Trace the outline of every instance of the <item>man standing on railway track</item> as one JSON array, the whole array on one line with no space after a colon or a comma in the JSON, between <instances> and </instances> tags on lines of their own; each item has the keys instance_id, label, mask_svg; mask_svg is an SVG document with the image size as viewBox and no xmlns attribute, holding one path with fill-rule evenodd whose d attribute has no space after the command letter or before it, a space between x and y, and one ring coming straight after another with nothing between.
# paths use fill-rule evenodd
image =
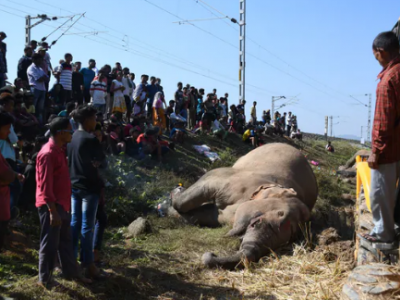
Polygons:
<instances>
[{"instance_id":1,"label":"man standing on railway track","mask_svg":"<svg viewBox=\"0 0 400 300\"><path fill-rule=\"evenodd\" d=\"M367 161L371 170L371 180L370 191L371 207L373 218L374 228L370 234L361 235L363 238L373 243L392 243L395 239L395 226L394 217L396 182L398 177L397 172L400 160L400 69L399 40L393 32L383 32L377 36L373 43L373 54L383 68L378 77L380 81L377 86L375 115L372 132L372 153Z\"/></svg>"}]
</instances>

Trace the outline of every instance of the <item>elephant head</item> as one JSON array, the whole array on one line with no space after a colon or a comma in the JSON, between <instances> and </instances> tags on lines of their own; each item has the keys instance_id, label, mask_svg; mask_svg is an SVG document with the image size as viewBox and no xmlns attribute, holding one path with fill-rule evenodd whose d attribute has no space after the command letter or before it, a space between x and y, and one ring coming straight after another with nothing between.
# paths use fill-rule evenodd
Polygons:
<instances>
[{"instance_id":1,"label":"elephant head","mask_svg":"<svg viewBox=\"0 0 400 300\"><path fill-rule=\"evenodd\" d=\"M239 265L243 259L253 262L257 261L268 253L270 249L274 249L285 244L290 241L293 233L297 230L298 224L304 222L310 218L310 209L299 199L294 191L290 189L283 189L279 187L265 189L259 193L251 200L240 205L236 211L234 227L228 234L230 236L242 236L242 243L238 252L230 257L218 257L211 253L204 253L202 260L207 267L221 267L231 269Z\"/></svg>"}]
</instances>

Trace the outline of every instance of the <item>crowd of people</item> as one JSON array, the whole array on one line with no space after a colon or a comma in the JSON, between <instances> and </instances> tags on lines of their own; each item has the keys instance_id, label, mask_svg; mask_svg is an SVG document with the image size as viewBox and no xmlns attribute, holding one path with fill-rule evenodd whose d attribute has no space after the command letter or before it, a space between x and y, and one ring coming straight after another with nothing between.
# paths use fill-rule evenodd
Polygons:
<instances>
[{"instance_id":1,"label":"crowd of people","mask_svg":"<svg viewBox=\"0 0 400 300\"><path fill-rule=\"evenodd\" d=\"M109 64L97 69L95 60L91 58L85 68L79 60L74 62L72 53L67 53L53 66L49 53L49 46L45 41L40 44L33 40L24 48L24 54L17 64L17 77L12 83L8 83L7 46L4 42L6 34L0 31L0 245L1 250L6 236L10 234L10 225L18 226L19 211L38 210L40 222L39 283L46 287L52 284L52 273L57 262L56 255L64 275L68 278L86 281L90 278L99 278L101 274L95 263L99 262L104 231L107 223L107 217L104 207L104 191L107 184L104 174L107 163L107 155L126 155L140 160L150 155L161 161L164 155L173 150L177 143L183 143L188 132L211 134L223 139L230 132L241 134L244 142L250 142L255 148L263 143L261 133L283 135L301 139L301 134L297 127L296 117L290 113L281 115L277 111L272 121L269 111L264 111L261 121L257 120L256 101L251 109L251 119L246 123L245 110L246 101L229 105L227 93L218 98L216 89L207 94L204 89L179 82L172 99L167 104L160 78L143 74L139 83L135 84L135 74L118 62L112 68ZM87 276L83 278L78 270L78 258Z\"/></svg>"}]
</instances>

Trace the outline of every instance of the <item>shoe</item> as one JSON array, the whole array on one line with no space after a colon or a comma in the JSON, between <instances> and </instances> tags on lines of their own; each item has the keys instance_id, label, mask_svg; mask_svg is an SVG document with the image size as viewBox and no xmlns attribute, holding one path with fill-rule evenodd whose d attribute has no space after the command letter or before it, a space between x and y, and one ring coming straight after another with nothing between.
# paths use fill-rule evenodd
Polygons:
<instances>
[{"instance_id":1,"label":"shoe","mask_svg":"<svg viewBox=\"0 0 400 300\"><path fill-rule=\"evenodd\" d=\"M19 214L20 216L20 211L18 207L12 207L11 210L11 220L13 220L17 218L18 218Z\"/></svg>"},{"instance_id":2,"label":"shoe","mask_svg":"<svg viewBox=\"0 0 400 300\"><path fill-rule=\"evenodd\" d=\"M87 267L86 267L85 271L85 275L87 278L91 278L96 279L100 277L100 270L96 267L94 263L92 263Z\"/></svg>"},{"instance_id":3,"label":"shoe","mask_svg":"<svg viewBox=\"0 0 400 300\"><path fill-rule=\"evenodd\" d=\"M99 250L95 249L94 249L93 253L94 257L94 263L98 263L101 262L101 252Z\"/></svg>"}]
</instances>

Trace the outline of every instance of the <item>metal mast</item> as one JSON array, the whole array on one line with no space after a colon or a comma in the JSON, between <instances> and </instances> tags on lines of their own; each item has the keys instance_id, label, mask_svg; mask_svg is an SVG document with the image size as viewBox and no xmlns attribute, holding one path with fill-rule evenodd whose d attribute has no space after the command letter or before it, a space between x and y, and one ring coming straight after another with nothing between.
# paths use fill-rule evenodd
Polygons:
<instances>
[{"instance_id":1,"label":"metal mast","mask_svg":"<svg viewBox=\"0 0 400 300\"><path fill-rule=\"evenodd\" d=\"M31 40L31 16L29 15L27 16L26 17L25 34L25 45L29 45Z\"/></svg>"},{"instance_id":2,"label":"metal mast","mask_svg":"<svg viewBox=\"0 0 400 300\"><path fill-rule=\"evenodd\" d=\"M239 100L241 104L245 98L245 69L246 65L245 60L245 45L246 23L246 0L239 0L240 2L240 9L239 14L240 12L239 25L240 28L239 33Z\"/></svg>"},{"instance_id":3,"label":"metal mast","mask_svg":"<svg viewBox=\"0 0 400 300\"><path fill-rule=\"evenodd\" d=\"M372 94L370 93L371 94L366 94L366 96L369 96L368 114L368 119L367 136L367 141L371 142L371 121L372 105Z\"/></svg>"}]
</instances>

